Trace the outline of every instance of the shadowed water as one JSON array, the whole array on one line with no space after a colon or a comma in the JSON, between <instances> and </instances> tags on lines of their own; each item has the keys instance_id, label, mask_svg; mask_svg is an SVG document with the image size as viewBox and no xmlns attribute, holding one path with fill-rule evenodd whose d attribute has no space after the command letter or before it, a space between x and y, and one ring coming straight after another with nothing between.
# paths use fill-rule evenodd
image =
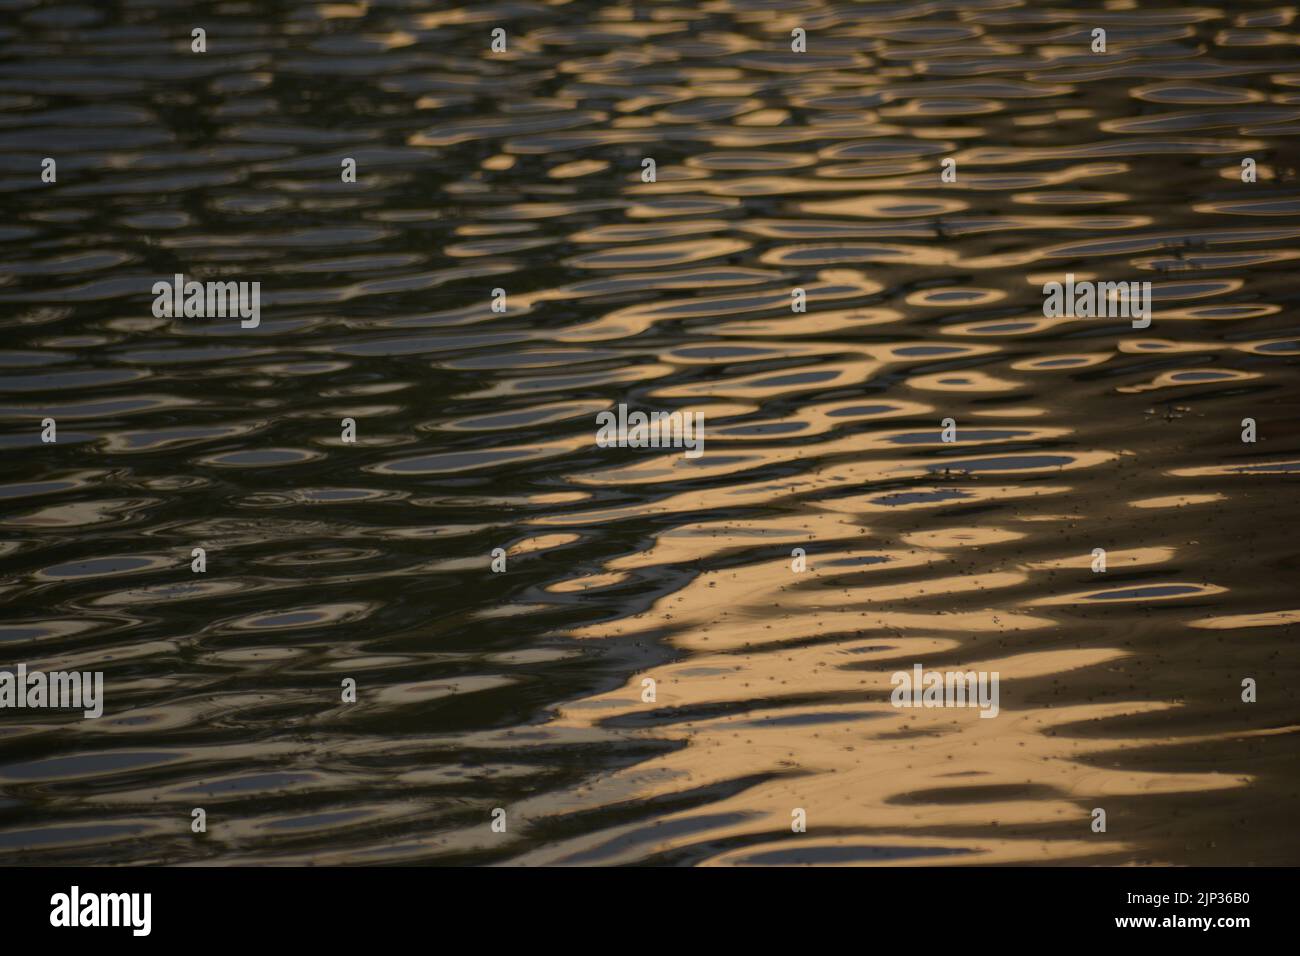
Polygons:
<instances>
[{"instance_id":1,"label":"shadowed water","mask_svg":"<svg viewBox=\"0 0 1300 956\"><path fill-rule=\"evenodd\" d=\"M2 0L0 22L0 668L103 670L105 713L0 711L0 860L19 863L518 863L841 864L1098 863L1297 864L1297 583L1300 27L1293 6L982 2L368 3L57 4ZM704 414L706 453L597 447L594 415L616 405ZM262 320L154 318L152 283L174 275L262 282ZM891 675L913 667L1000 672L1001 713L892 707ZM1154 320L1044 318L1042 284L1065 277L1152 283ZM57 183L41 183L42 158L57 159ZM190 52L192 28L207 30L207 53ZM194 807L207 810L208 833L190 832ZM1258 681L1258 703L1242 703L1242 679ZM807 30L807 53L791 53L792 29ZM1091 52L1093 28L1107 29L1107 53Z\"/></svg>"}]
</instances>

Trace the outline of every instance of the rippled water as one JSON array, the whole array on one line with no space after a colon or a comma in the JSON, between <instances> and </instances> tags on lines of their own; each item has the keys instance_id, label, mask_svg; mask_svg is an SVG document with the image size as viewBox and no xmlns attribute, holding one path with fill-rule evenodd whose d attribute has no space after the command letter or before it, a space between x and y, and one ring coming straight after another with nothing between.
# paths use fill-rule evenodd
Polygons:
<instances>
[{"instance_id":1,"label":"rippled water","mask_svg":"<svg viewBox=\"0 0 1300 956\"><path fill-rule=\"evenodd\" d=\"M13 862L1297 863L1297 551L1300 37L1294 6L980 2L424 3L55 4L5 0L0 24L0 443L0 668L104 670L106 711L97 721L58 711L0 712L0 858ZM262 323L153 317L151 285L174 274L262 282ZM891 674L916 665L1000 672L1001 714L890 706ZM594 414L616 405L705 414L706 454L596 447ZM1153 283L1154 323L1043 317L1042 283L1079 277ZM1090 51L1092 28L1108 30L1108 53ZM191 28L207 30L207 53L190 52ZM496 26L508 30L508 52L488 50ZM790 52L793 28L807 30L808 53ZM340 182L343 157L357 160L358 182ZM1242 158L1257 160L1258 183L1241 182ZM793 287L807 289L807 313L790 311ZM190 832L194 807L207 810L208 833ZM1241 702L1243 678L1258 681L1258 703ZM43 418L57 420L57 444L41 443ZM45 156L57 159L57 183L40 182ZM956 420L958 443L941 442L941 419ZM508 551L507 573L490 571L492 549Z\"/></svg>"}]
</instances>

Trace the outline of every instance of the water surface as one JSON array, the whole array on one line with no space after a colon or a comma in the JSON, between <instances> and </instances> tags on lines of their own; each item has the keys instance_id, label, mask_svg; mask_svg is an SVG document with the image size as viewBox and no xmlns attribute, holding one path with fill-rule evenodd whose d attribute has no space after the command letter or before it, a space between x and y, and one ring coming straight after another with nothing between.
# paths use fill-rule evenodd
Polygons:
<instances>
[{"instance_id":1,"label":"water surface","mask_svg":"<svg viewBox=\"0 0 1300 956\"><path fill-rule=\"evenodd\" d=\"M366 3L75 4L5 0L0 25L0 445L0 666L104 671L104 717L15 710L0 714L0 859L10 863L1297 864L1297 556L1300 27L1288 6L1022 2ZM596 447L594 415L614 405L705 414L706 454ZM154 318L150 287L174 275L262 282L262 321ZM1000 672L1001 714L890 706L890 675L913 667ZM1154 323L1043 317L1041 285L1064 277L1153 283ZM43 418L57 419L58 444L41 443ZM207 53L189 51L194 26L207 30ZM1241 442L1242 418L1257 420L1259 442ZM57 183L39 181L45 156L57 159ZM207 810L208 833L190 832L194 807ZM496 26L508 31L507 53L488 50ZM1258 681L1258 703L1241 702L1242 679ZM1107 53L1090 51L1093 28L1107 29ZM190 572L193 548L207 550L207 573Z\"/></svg>"}]
</instances>

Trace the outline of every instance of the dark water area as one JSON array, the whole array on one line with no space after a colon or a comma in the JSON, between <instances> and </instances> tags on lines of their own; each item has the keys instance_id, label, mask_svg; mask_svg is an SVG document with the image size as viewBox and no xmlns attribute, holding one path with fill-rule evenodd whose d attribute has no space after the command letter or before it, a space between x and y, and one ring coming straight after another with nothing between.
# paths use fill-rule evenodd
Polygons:
<instances>
[{"instance_id":1,"label":"dark water area","mask_svg":"<svg viewBox=\"0 0 1300 956\"><path fill-rule=\"evenodd\" d=\"M1300 467L1300 26L1294 6L983 2L429 3L0 2L0 669L103 671L104 714L0 709L0 863L971 864L1300 864L1298 482ZM705 450L599 447L594 416L616 406L704 414ZM914 667L1000 673L1000 710L893 707L891 675ZM261 320L155 316L152 285L174 276L261 283ZM1152 321L1044 316L1044 282L1151 282Z\"/></svg>"}]
</instances>

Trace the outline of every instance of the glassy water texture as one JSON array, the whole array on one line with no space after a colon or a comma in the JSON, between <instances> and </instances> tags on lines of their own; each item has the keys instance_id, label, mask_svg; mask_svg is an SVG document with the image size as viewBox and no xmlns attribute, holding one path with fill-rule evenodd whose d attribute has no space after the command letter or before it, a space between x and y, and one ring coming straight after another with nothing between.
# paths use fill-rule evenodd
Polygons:
<instances>
[{"instance_id":1,"label":"glassy water texture","mask_svg":"<svg viewBox=\"0 0 1300 956\"><path fill-rule=\"evenodd\" d=\"M1300 31L1294 6L983 2L383 3L68 4L0 2L0 500L0 668L103 670L105 715L0 711L0 859L12 863L1297 863L1297 558ZM1001 674L1000 714L891 706L891 674L917 665ZM705 415L706 453L597 447L594 415L616 405ZM261 321L153 317L151 285L174 276L261 282ZM1044 317L1043 283L1082 279L1152 282L1154 322Z\"/></svg>"}]
</instances>

